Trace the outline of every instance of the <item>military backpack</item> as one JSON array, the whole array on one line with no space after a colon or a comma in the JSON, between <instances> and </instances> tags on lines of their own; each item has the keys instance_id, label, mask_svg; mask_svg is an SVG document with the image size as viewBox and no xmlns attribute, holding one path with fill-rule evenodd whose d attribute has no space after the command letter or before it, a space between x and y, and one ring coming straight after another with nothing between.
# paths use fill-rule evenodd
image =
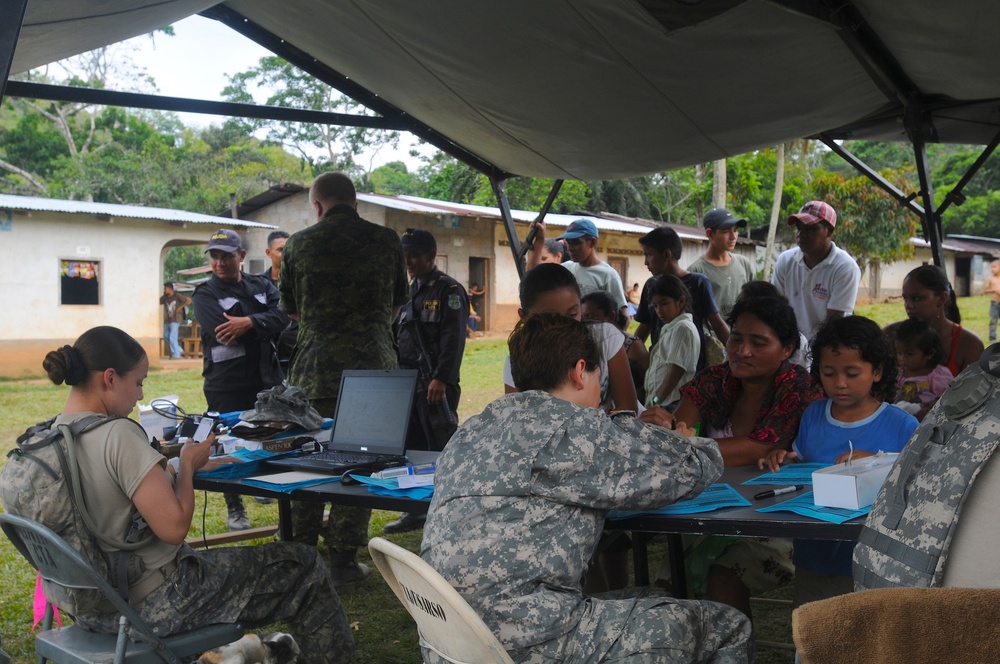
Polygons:
<instances>
[{"instance_id":1,"label":"military backpack","mask_svg":"<svg viewBox=\"0 0 1000 664\"><path fill-rule=\"evenodd\" d=\"M980 475L1000 443L1000 344L994 344L984 351L978 364L971 365L950 385L913 434L879 492L860 535L854 554L854 576L856 588L860 590L887 587L941 587L949 559L959 520Z\"/></svg>"},{"instance_id":2,"label":"military backpack","mask_svg":"<svg viewBox=\"0 0 1000 664\"><path fill-rule=\"evenodd\" d=\"M76 446L82 434L123 418L92 415L66 425L53 426L55 418L31 427L17 439L17 446L9 453L7 462L0 473L0 499L7 512L45 525L81 555L100 574L127 600L129 581L136 581L143 572L140 559L131 555L132 551L147 544L153 535L137 511L133 511L132 525L120 540L100 532L88 510L82 493L76 454ZM43 588L49 600L58 607L72 615L113 611L113 606L97 591L67 588L43 581ZM101 544L112 551L104 553Z\"/></svg>"}]
</instances>

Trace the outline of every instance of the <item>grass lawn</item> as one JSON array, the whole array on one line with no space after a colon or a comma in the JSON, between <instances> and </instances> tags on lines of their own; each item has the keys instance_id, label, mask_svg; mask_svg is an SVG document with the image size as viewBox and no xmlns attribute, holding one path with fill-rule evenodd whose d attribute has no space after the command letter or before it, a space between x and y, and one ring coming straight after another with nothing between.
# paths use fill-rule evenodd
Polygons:
<instances>
[{"instance_id":1,"label":"grass lawn","mask_svg":"<svg viewBox=\"0 0 1000 664\"><path fill-rule=\"evenodd\" d=\"M412 622L386 585L376 578L343 597L349 620L355 624L358 648L355 661L365 663L398 663L420 662L416 633ZM29 633L34 574L5 538L0 540L0 630L4 648L17 663L34 661L33 635ZM27 427L60 411L66 397L66 387L54 387L46 379L0 381L0 465L4 462L18 435ZM503 393L501 370L506 351L505 337L472 339L467 345L462 370L463 395L459 411L461 421L480 411L484 406ZM145 384L145 398L178 393L181 406L190 412L203 412L206 408L199 369L169 369L151 372ZM221 494L198 495L198 505L191 534L210 533L224 533L226 512ZM755 608L755 618L764 638L790 642L788 609ZM965 326L986 340L989 299L981 297L959 299ZM883 325L903 317L902 304L896 303L860 306L857 313L868 316ZM245 503L254 526L278 523L276 505L260 505L248 498ZM369 534L381 535L383 524L396 518L394 513L375 511ZM758 653L757 662L791 662L788 652L763 650ZM420 547L418 532L388 538L414 552ZM655 545L651 551L654 560L664 552ZM780 589L775 596L784 596Z\"/></svg>"}]
</instances>

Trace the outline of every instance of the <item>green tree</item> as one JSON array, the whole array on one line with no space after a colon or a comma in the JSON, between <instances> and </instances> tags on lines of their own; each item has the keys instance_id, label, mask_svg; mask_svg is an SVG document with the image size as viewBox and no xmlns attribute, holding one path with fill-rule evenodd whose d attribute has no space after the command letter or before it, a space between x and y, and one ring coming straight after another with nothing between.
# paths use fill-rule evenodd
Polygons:
<instances>
[{"instance_id":1,"label":"green tree","mask_svg":"<svg viewBox=\"0 0 1000 664\"><path fill-rule=\"evenodd\" d=\"M376 154L380 149L398 144L398 132L332 125L254 119L234 118L227 121L227 125L248 136L264 132L267 139L299 153L303 158L356 177L369 172L372 165L357 162L359 155L366 152ZM260 59L257 66L229 77L230 82L222 92L227 101L309 110L368 115L375 115L361 104L345 96L277 56L269 56ZM268 95L262 102L255 98L254 92L259 90ZM314 159L315 150L320 150L322 157Z\"/></svg>"}]
</instances>

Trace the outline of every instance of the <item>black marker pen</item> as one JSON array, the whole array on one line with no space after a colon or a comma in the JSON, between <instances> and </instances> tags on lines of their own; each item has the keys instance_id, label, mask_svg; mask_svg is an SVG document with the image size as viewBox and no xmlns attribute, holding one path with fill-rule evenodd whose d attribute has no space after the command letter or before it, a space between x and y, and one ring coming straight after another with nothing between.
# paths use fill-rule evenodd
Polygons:
<instances>
[{"instance_id":1,"label":"black marker pen","mask_svg":"<svg viewBox=\"0 0 1000 664\"><path fill-rule=\"evenodd\" d=\"M754 500L761 500L797 491L803 489L805 485L794 485L792 486L788 486L762 492L754 495Z\"/></svg>"}]
</instances>

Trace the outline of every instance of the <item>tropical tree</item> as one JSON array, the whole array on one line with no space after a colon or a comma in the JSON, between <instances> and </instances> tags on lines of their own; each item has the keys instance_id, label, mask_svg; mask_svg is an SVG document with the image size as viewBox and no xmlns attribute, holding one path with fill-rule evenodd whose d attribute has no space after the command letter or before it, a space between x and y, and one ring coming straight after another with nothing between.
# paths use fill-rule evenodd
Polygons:
<instances>
[{"instance_id":1,"label":"tropical tree","mask_svg":"<svg viewBox=\"0 0 1000 664\"><path fill-rule=\"evenodd\" d=\"M305 159L356 177L369 173L374 155L384 148L398 145L398 132L344 126L242 118L227 119L227 125L246 135L258 135L262 132L266 138L300 154ZM260 59L257 66L229 77L230 84L223 89L223 96L230 102L280 106L298 109L365 115L375 115L367 108L277 56L268 56ZM360 163L358 159L361 154L369 154L368 163ZM256 98L267 95L263 100Z\"/></svg>"}]
</instances>

